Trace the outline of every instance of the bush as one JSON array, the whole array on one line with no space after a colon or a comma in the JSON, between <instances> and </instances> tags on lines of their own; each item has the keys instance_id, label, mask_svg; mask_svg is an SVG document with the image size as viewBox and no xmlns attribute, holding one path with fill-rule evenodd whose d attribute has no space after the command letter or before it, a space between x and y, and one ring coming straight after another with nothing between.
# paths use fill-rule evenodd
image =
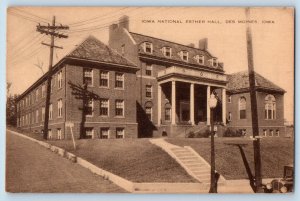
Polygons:
<instances>
[{"instance_id":1,"label":"bush","mask_svg":"<svg viewBox=\"0 0 300 201\"><path fill-rule=\"evenodd\" d=\"M192 131L191 131L187 133L186 136L188 138L194 138L195 137L195 133Z\"/></svg>"},{"instance_id":2,"label":"bush","mask_svg":"<svg viewBox=\"0 0 300 201\"><path fill-rule=\"evenodd\" d=\"M226 131L225 131L223 136L226 137L240 137L244 134L242 134L242 130L235 130L228 128L227 127Z\"/></svg>"},{"instance_id":3,"label":"bush","mask_svg":"<svg viewBox=\"0 0 300 201\"><path fill-rule=\"evenodd\" d=\"M197 133L196 137L199 138L208 138L210 135L210 130L206 129L208 130L206 130L203 132L201 132Z\"/></svg>"}]
</instances>

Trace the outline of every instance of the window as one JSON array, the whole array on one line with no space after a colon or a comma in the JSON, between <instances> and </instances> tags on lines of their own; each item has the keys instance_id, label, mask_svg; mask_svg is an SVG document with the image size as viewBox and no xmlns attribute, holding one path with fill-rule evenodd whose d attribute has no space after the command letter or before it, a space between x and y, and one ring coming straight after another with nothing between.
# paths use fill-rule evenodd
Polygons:
<instances>
[{"instance_id":1,"label":"window","mask_svg":"<svg viewBox=\"0 0 300 201\"><path fill-rule=\"evenodd\" d=\"M109 128L100 128L100 138L103 139L108 139L109 137Z\"/></svg>"},{"instance_id":2,"label":"window","mask_svg":"<svg viewBox=\"0 0 300 201\"><path fill-rule=\"evenodd\" d=\"M172 49L169 47L164 47L163 50L164 56L169 57L173 56L172 55Z\"/></svg>"},{"instance_id":3,"label":"window","mask_svg":"<svg viewBox=\"0 0 300 201\"><path fill-rule=\"evenodd\" d=\"M94 138L94 129L91 127L87 127L83 130L85 130L85 138L88 139Z\"/></svg>"},{"instance_id":4,"label":"window","mask_svg":"<svg viewBox=\"0 0 300 201\"><path fill-rule=\"evenodd\" d=\"M107 99L101 99L100 102L100 115L103 116L108 116L109 114L109 100Z\"/></svg>"},{"instance_id":5,"label":"window","mask_svg":"<svg viewBox=\"0 0 300 201\"><path fill-rule=\"evenodd\" d=\"M124 43L121 47L121 53L123 57L125 53L125 45Z\"/></svg>"},{"instance_id":6,"label":"window","mask_svg":"<svg viewBox=\"0 0 300 201\"><path fill-rule=\"evenodd\" d=\"M58 82L58 89L62 88L62 71L59 71L57 76Z\"/></svg>"},{"instance_id":7,"label":"window","mask_svg":"<svg viewBox=\"0 0 300 201\"><path fill-rule=\"evenodd\" d=\"M188 61L188 52L186 51L181 51L181 59L184 61Z\"/></svg>"},{"instance_id":8,"label":"window","mask_svg":"<svg viewBox=\"0 0 300 201\"><path fill-rule=\"evenodd\" d=\"M239 101L239 111L240 119L246 119L246 99L243 97L241 97Z\"/></svg>"},{"instance_id":9,"label":"window","mask_svg":"<svg viewBox=\"0 0 300 201\"><path fill-rule=\"evenodd\" d=\"M165 121L171 121L171 108L165 108Z\"/></svg>"},{"instance_id":10,"label":"window","mask_svg":"<svg viewBox=\"0 0 300 201\"><path fill-rule=\"evenodd\" d=\"M50 83L50 93L53 93L54 84L54 80L51 80Z\"/></svg>"},{"instance_id":11,"label":"window","mask_svg":"<svg viewBox=\"0 0 300 201\"><path fill-rule=\"evenodd\" d=\"M145 110L146 110L146 114L148 118L148 119L152 121L152 107L146 107Z\"/></svg>"},{"instance_id":12,"label":"window","mask_svg":"<svg viewBox=\"0 0 300 201\"><path fill-rule=\"evenodd\" d=\"M228 103L231 103L231 95L228 95Z\"/></svg>"},{"instance_id":13,"label":"window","mask_svg":"<svg viewBox=\"0 0 300 201\"><path fill-rule=\"evenodd\" d=\"M58 128L57 131L57 139L61 140L62 138L62 133L61 128Z\"/></svg>"},{"instance_id":14,"label":"window","mask_svg":"<svg viewBox=\"0 0 300 201\"><path fill-rule=\"evenodd\" d=\"M150 64L146 64L146 75L148 76L152 76L152 65Z\"/></svg>"},{"instance_id":15,"label":"window","mask_svg":"<svg viewBox=\"0 0 300 201\"><path fill-rule=\"evenodd\" d=\"M29 113L29 117L28 121L30 125L32 122L31 120L32 116L31 118L31 113Z\"/></svg>"},{"instance_id":16,"label":"window","mask_svg":"<svg viewBox=\"0 0 300 201\"><path fill-rule=\"evenodd\" d=\"M218 66L218 62L217 58L212 58L211 60L211 64L213 67L217 67Z\"/></svg>"},{"instance_id":17,"label":"window","mask_svg":"<svg viewBox=\"0 0 300 201\"><path fill-rule=\"evenodd\" d=\"M34 116L34 112L33 110L31 117L32 115L32 119L31 120L33 125L35 122Z\"/></svg>"},{"instance_id":18,"label":"window","mask_svg":"<svg viewBox=\"0 0 300 201\"><path fill-rule=\"evenodd\" d=\"M83 73L84 77L83 79L83 83L87 85L88 86L93 86L93 70L89 68L84 68Z\"/></svg>"},{"instance_id":19,"label":"window","mask_svg":"<svg viewBox=\"0 0 300 201\"><path fill-rule=\"evenodd\" d=\"M276 136L279 137L280 135L280 131L278 130L276 130Z\"/></svg>"},{"instance_id":20,"label":"window","mask_svg":"<svg viewBox=\"0 0 300 201\"><path fill-rule=\"evenodd\" d=\"M123 88L124 84L124 74L122 73L117 73L116 71L115 78L115 87L118 88Z\"/></svg>"},{"instance_id":21,"label":"window","mask_svg":"<svg viewBox=\"0 0 300 201\"><path fill-rule=\"evenodd\" d=\"M263 129L263 136L267 137L267 130L265 129Z\"/></svg>"},{"instance_id":22,"label":"window","mask_svg":"<svg viewBox=\"0 0 300 201\"><path fill-rule=\"evenodd\" d=\"M204 65L204 56L202 55L197 55L194 57L197 62L198 63L202 65Z\"/></svg>"},{"instance_id":23,"label":"window","mask_svg":"<svg viewBox=\"0 0 300 201\"><path fill-rule=\"evenodd\" d=\"M116 103L115 114L117 116L124 116L124 101L122 100L116 100L116 101L115 105Z\"/></svg>"},{"instance_id":24,"label":"window","mask_svg":"<svg viewBox=\"0 0 300 201\"><path fill-rule=\"evenodd\" d=\"M124 138L124 128L116 128L116 138Z\"/></svg>"},{"instance_id":25,"label":"window","mask_svg":"<svg viewBox=\"0 0 300 201\"><path fill-rule=\"evenodd\" d=\"M52 120L53 116L53 106L51 103L49 106L49 120Z\"/></svg>"},{"instance_id":26,"label":"window","mask_svg":"<svg viewBox=\"0 0 300 201\"><path fill-rule=\"evenodd\" d=\"M86 116L93 116L94 101L93 100L89 100L86 108Z\"/></svg>"},{"instance_id":27,"label":"window","mask_svg":"<svg viewBox=\"0 0 300 201\"><path fill-rule=\"evenodd\" d=\"M100 86L103 87L109 87L109 72L107 71L102 71L101 69L100 74Z\"/></svg>"},{"instance_id":28,"label":"window","mask_svg":"<svg viewBox=\"0 0 300 201\"><path fill-rule=\"evenodd\" d=\"M242 129L242 136L245 136L246 134L246 129Z\"/></svg>"},{"instance_id":29,"label":"window","mask_svg":"<svg viewBox=\"0 0 300 201\"><path fill-rule=\"evenodd\" d=\"M42 123L45 119L45 107L42 107Z\"/></svg>"},{"instance_id":30,"label":"window","mask_svg":"<svg viewBox=\"0 0 300 201\"><path fill-rule=\"evenodd\" d=\"M146 85L146 97L148 98L152 98L152 85Z\"/></svg>"},{"instance_id":31,"label":"window","mask_svg":"<svg viewBox=\"0 0 300 201\"><path fill-rule=\"evenodd\" d=\"M36 113L36 123L40 122L39 121L39 112L37 108Z\"/></svg>"},{"instance_id":32,"label":"window","mask_svg":"<svg viewBox=\"0 0 300 201\"><path fill-rule=\"evenodd\" d=\"M48 131L48 139L52 139L52 130L50 128Z\"/></svg>"},{"instance_id":33,"label":"window","mask_svg":"<svg viewBox=\"0 0 300 201\"><path fill-rule=\"evenodd\" d=\"M271 129L269 132L269 136L273 136L274 135L274 131Z\"/></svg>"},{"instance_id":34,"label":"window","mask_svg":"<svg viewBox=\"0 0 300 201\"><path fill-rule=\"evenodd\" d=\"M231 121L232 119L232 113L230 111L228 114L228 121Z\"/></svg>"},{"instance_id":35,"label":"window","mask_svg":"<svg viewBox=\"0 0 300 201\"><path fill-rule=\"evenodd\" d=\"M153 47L152 43L148 42L145 42L144 45L144 51L147 53L151 53L151 55L153 51Z\"/></svg>"},{"instance_id":36,"label":"window","mask_svg":"<svg viewBox=\"0 0 300 201\"><path fill-rule=\"evenodd\" d=\"M58 117L62 117L62 108L63 104L62 99L59 99L58 102Z\"/></svg>"},{"instance_id":37,"label":"window","mask_svg":"<svg viewBox=\"0 0 300 201\"><path fill-rule=\"evenodd\" d=\"M47 85L43 84L42 87L42 98L46 97L45 96L45 91L46 93L45 86Z\"/></svg>"},{"instance_id":38,"label":"window","mask_svg":"<svg viewBox=\"0 0 300 201\"><path fill-rule=\"evenodd\" d=\"M276 119L276 101L274 96L272 95L267 95L265 98L265 119L269 120Z\"/></svg>"},{"instance_id":39,"label":"window","mask_svg":"<svg viewBox=\"0 0 300 201\"><path fill-rule=\"evenodd\" d=\"M36 98L35 96L36 102L38 100L39 92L37 88L36 91Z\"/></svg>"}]
</instances>

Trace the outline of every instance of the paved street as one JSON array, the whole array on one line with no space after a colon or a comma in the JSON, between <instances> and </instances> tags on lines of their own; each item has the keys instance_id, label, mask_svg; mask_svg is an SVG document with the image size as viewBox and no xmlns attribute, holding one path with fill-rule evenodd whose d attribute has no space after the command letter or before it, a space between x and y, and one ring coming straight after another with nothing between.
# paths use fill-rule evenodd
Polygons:
<instances>
[{"instance_id":1,"label":"paved street","mask_svg":"<svg viewBox=\"0 0 300 201\"><path fill-rule=\"evenodd\" d=\"M9 192L46 192L50 193L55 192L74 192L115 193L125 192L125 191L109 181L95 175L88 170L61 157L35 143L17 136L7 131L6 135L7 137L6 182L6 190Z\"/></svg>"}]
</instances>

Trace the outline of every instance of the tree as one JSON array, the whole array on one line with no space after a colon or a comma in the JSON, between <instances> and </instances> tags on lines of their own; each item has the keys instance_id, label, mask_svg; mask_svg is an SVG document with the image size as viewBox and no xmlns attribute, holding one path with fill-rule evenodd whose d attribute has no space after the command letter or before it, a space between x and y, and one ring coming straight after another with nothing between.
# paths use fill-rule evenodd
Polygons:
<instances>
[{"instance_id":1,"label":"tree","mask_svg":"<svg viewBox=\"0 0 300 201\"><path fill-rule=\"evenodd\" d=\"M16 126L17 126L17 110L16 103L17 105L16 99L17 101L18 95L16 94L14 95L10 95L7 97L6 112L6 121L7 125Z\"/></svg>"}]
</instances>

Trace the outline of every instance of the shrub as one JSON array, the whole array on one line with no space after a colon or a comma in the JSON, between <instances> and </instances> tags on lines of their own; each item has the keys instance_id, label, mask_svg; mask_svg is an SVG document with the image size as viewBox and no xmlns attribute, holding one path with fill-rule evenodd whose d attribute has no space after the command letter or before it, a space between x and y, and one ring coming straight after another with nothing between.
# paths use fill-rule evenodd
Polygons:
<instances>
[{"instance_id":1,"label":"shrub","mask_svg":"<svg viewBox=\"0 0 300 201\"><path fill-rule=\"evenodd\" d=\"M194 138L195 137L195 133L192 131L191 131L187 133L186 136L188 138Z\"/></svg>"},{"instance_id":2,"label":"shrub","mask_svg":"<svg viewBox=\"0 0 300 201\"><path fill-rule=\"evenodd\" d=\"M198 132L196 136L198 138L208 138L210 135L210 130L207 129L203 132Z\"/></svg>"},{"instance_id":3,"label":"shrub","mask_svg":"<svg viewBox=\"0 0 300 201\"><path fill-rule=\"evenodd\" d=\"M223 136L226 137L241 137L242 135L242 130L235 130L228 128L227 127L226 131L225 131Z\"/></svg>"}]
</instances>

